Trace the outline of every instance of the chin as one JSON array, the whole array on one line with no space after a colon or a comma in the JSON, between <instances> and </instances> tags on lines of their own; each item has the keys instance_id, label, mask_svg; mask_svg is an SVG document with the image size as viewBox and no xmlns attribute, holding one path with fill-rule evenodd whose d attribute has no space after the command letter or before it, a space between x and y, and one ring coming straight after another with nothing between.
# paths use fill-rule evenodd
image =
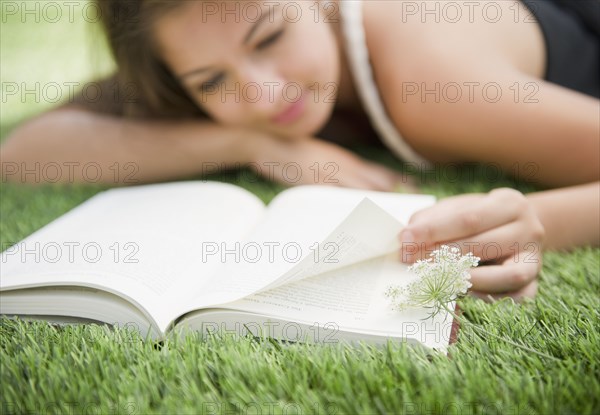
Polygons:
<instances>
[{"instance_id":1,"label":"chin","mask_svg":"<svg viewBox=\"0 0 600 415\"><path fill-rule=\"evenodd\" d=\"M295 122L287 126L285 125L273 125L274 130L273 131L282 136L291 139L310 137L315 137L326 125L330 121L334 106L332 103L309 106L304 114Z\"/></svg>"}]
</instances>

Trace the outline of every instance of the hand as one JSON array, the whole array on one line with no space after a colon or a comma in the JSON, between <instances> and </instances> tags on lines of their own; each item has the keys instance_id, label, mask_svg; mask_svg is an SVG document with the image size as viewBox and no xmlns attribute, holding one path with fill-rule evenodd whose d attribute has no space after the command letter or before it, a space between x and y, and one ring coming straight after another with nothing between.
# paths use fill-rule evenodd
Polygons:
<instances>
[{"instance_id":1,"label":"hand","mask_svg":"<svg viewBox=\"0 0 600 415\"><path fill-rule=\"evenodd\" d=\"M542 260L542 248L545 231L532 205L524 195L513 189L503 188L494 190L487 194L470 194L452 197L443 200L431 207L418 212L412 216L406 228L400 233L402 262L411 263L418 259L426 258L430 252L443 244L458 246L464 254L470 251L481 259L479 266L471 270L472 294L487 299L506 296L519 300L525 297L534 297L537 291L537 276L541 268Z\"/></svg>"},{"instance_id":2,"label":"hand","mask_svg":"<svg viewBox=\"0 0 600 415\"><path fill-rule=\"evenodd\" d=\"M364 160L353 153L339 146L317 139L305 137L294 140L285 140L272 138L258 142L254 162L250 164L258 173L270 180L289 185L314 184L322 184L381 191L404 191L417 192L416 187L409 183L407 178L394 171L376 163Z\"/></svg>"}]
</instances>

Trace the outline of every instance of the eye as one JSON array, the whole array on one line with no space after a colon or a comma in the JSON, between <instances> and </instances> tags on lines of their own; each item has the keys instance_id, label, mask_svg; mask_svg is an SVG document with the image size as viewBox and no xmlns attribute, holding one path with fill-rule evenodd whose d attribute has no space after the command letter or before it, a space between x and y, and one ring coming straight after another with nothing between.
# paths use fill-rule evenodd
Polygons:
<instances>
[{"instance_id":1,"label":"eye","mask_svg":"<svg viewBox=\"0 0 600 415\"><path fill-rule=\"evenodd\" d=\"M219 75L212 79L202 84L197 89L201 92L206 92L210 87L217 86L223 80L224 76L223 74L219 74Z\"/></svg>"},{"instance_id":2,"label":"eye","mask_svg":"<svg viewBox=\"0 0 600 415\"><path fill-rule=\"evenodd\" d=\"M283 35L285 29L281 29L258 44L256 48L259 49L265 49L274 43Z\"/></svg>"}]
</instances>

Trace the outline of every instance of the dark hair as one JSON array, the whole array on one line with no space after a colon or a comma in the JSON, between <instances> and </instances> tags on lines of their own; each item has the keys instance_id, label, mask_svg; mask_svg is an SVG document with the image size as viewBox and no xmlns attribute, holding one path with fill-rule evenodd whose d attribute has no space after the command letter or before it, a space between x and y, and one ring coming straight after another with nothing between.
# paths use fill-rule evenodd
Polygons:
<instances>
[{"instance_id":1,"label":"dark hair","mask_svg":"<svg viewBox=\"0 0 600 415\"><path fill-rule=\"evenodd\" d=\"M103 101L90 107L80 95L76 103L104 112L130 117L174 118L207 117L189 96L158 55L151 29L157 17L181 5L181 0L95 0L101 14L102 27L107 38L109 47L117 65L117 73L112 77L100 82L100 89L107 89L109 83L116 83L120 90L129 92L117 99L113 94L103 92Z\"/></svg>"}]
</instances>

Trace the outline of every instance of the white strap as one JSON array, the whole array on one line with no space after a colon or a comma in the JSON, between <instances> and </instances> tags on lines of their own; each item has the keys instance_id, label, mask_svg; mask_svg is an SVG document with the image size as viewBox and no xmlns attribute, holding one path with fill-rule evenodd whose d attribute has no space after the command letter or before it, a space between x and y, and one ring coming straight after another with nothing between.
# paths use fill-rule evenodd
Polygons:
<instances>
[{"instance_id":1,"label":"white strap","mask_svg":"<svg viewBox=\"0 0 600 415\"><path fill-rule=\"evenodd\" d=\"M375 128L386 145L399 157L405 161L415 163L417 168L430 166L430 162L421 157L406 143L399 133L394 124L390 121L379 95L372 73L366 42L366 38L363 25L362 6L362 0L339 0L341 17L341 29L347 45L347 52L353 74L357 87L358 93Z\"/></svg>"}]
</instances>

